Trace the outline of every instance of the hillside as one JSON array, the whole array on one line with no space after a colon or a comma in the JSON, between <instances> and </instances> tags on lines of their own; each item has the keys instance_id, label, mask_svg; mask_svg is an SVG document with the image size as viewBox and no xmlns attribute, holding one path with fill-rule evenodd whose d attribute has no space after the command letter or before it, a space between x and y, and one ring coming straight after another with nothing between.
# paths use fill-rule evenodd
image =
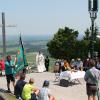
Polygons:
<instances>
[{"instance_id":1,"label":"hillside","mask_svg":"<svg viewBox=\"0 0 100 100\"><path fill-rule=\"evenodd\" d=\"M36 52L40 51L44 53L47 53L47 48L46 43L47 45L48 40L38 40L34 41L25 41L23 42L24 48L26 53L32 52ZM6 47L7 51L6 49L7 53L8 54L16 54L16 52L20 46L19 43L20 42L12 41L8 41L7 44L7 49ZM0 41L0 55L2 55L2 44Z\"/></svg>"}]
</instances>

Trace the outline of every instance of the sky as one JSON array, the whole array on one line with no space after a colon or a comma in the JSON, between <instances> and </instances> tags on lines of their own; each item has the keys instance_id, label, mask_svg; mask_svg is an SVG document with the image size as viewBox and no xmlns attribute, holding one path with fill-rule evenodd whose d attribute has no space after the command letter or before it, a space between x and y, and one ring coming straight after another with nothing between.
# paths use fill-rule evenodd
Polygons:
<instances>
[{"instance_id":1,"label":"sky","mask_svg":"<svg viewBox=\"0 0 100 100\"><path fill-rule=\"evenodd\" d=\"M24 35L52 35L57 32L59 28L64 28L65 26L75 30L78 30L81 36L83 34L87 27L88 28L89 28L91 24L90 15L88 11L88 0L0 0L0 19L1 17L2 19L1 13L4 12L5 12L6 25L17 25L16 27L8 28L6 26L6 34L9 35L17 35L21 32ZM96 21L95 21L99 28L100 26L100 11L99 9L98 14ZM2 34L2 29L0 29L0 34ZM1 18L0 20L0 24L2 23ZM99 4L100 6L100 1Z\"/></svg>"}]
</instances>

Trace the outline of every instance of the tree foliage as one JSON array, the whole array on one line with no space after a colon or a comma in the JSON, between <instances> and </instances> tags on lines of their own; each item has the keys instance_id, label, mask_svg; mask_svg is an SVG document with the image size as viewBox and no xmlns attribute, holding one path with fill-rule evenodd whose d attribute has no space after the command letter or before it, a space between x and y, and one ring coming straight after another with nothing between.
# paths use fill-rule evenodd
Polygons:
<instances>
[{"instance_id":1,"label":"tree foliage","mask_svg":"<svg viewBox=\"0 0 100 100\"><path fill-rule=\"evenodd\" d=\"M85 35L83 39L86 40L90 40L91 36L91 33L89 29L87 28L85 32Z\"/></svg>"},{"instance_id":2,"label":"tree foliage","mask_svg":"<svg viewBox=\"0 0 100 100\"><path fill-rule=\"evenodd\" d=\"M60 28L56 34L54 36L52 40L48 42L47 47L48 45L48 50L52 57L56 58L60 58L65 59L71 58L75 56L74 53L74 49L76 45L78 34L79 34L78 31L74 31L73 29L68 29L70 28L66 27L63 29Z\"/></svg>"},{"instance_id":3,"label":"tree foliage","mask_svg":"<svg viewBox=\"0 0 100 100\"><path fill-rule=\"evenodd\" d=\"M58 59L58 58L61 59L70 59L79 57L84 59L84 58L88 57L88 54L91 48L90 42L92 41L90 41L91 37L91 33L89 29L86 29L85 34L85 35L82 40L78 40L77 37L78 39L79 32L77 31L72 30L74 29L70 29L67 27L63 28L65 29L60 28L56 34L55 32L53 39L48 42L47 44L48 50L51 56ZM95 47L95 51L100 52L100 39L96 39Z\"/></svg>"}]
</instances>

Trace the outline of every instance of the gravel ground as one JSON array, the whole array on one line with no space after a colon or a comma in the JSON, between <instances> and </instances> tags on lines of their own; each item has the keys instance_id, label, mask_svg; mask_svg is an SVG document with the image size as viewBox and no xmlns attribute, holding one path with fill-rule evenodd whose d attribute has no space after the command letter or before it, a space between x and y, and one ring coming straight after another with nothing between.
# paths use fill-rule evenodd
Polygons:
<instances>
[{"instance_id":1,"label":"gravel ground","mask_svg":"<svg viewBox=\"0 0 100 100\"><path fill-rule=\"evenodd\" d=\"M50 87L49 87L51 90L53 95L55 96L56 100L87 100L86 90L85 85L85 81L83 79L79 79L81 83L82 84L78 84L76 81L76 84L71 85L67 86L61 86L59 85L59 81L55 81L55 77L54 73L46 72L42 72L44 73L31 73L26 75L26 80L28 83L29 78L34 78L35 80L35 85L39 88L41 88L44 80L49 80L50 82ZM0 77L0 88L8 89L6 87L6 78L4 77ZM13 88L11 83L11 89L13 92ZM67 83L67 81L64 82Z\"/></svg>"}]
</instances>

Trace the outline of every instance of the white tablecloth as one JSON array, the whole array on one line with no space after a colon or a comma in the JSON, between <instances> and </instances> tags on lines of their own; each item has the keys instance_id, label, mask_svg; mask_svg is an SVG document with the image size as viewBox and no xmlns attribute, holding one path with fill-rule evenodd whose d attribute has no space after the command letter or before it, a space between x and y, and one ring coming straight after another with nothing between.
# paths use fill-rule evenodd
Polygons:
<instances>
[{"instance_id":1,"label":"white tablecloth","mask_svg":"<svg viewBox=\"0 0 100 100\"><path fill-rule=\"evenodd\" d=\"M84 78L85 72L86 71L79 71L75 72L67 71L63 71L65 72L61 72L60 75L61 80L63 78L67 78L71 80L82 78Z\"/></svg>"}]
</instances>

